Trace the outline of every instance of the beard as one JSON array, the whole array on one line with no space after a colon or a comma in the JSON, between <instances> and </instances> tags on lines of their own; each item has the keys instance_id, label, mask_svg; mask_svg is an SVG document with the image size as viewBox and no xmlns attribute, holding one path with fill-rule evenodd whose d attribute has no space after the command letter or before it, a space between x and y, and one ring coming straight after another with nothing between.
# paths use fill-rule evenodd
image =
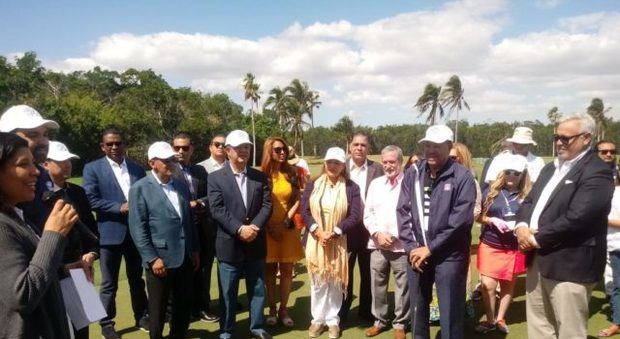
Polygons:
<instances>
[{"instance_id":1,"label":"beard","mask_svg":"<svg viewBox=\"0 0 620 339\"><path fill-rule=\"evenodd\" d=\"M45 162L48 152L48 147L46 146L38 146L34 149L33 154L33 156L36 163L39 164Z\"/></svg>"}]
</instances>

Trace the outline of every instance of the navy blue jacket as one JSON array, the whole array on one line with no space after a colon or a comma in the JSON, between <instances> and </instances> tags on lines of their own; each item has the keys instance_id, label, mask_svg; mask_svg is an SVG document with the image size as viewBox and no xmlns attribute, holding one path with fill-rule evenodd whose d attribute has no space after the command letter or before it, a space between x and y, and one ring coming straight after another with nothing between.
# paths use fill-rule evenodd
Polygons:
<instances>
[{"instance_id":1,"label":"navy blue jacket","mask_svg":"<svg viewBox=\"0 0 620 339\"><path fill-rule=\"evenodd\" d=\"M41 235L46 221L50 214L53 207L52 204L44 203L42 198L44 192L53 190L53 183L46 169L40 165L37 164L36 166L40 173L37 179L35 187L35 198L31 201L18 204L18 207L23 211L25 220L32 226L34 226L37 233Z\"/></svg>"},{"instance_id":2,"label":"navy blue jacket","mask_svg":"<svg viewBox=\"0 0 620 339\"><path fill-rule=\"evenodd\" d=\"M246 174L247 202L248 208L245 207L235 178L229 163L221 169L210 174L208 180L208 196L211 215L217 226L216 239L216 253L219 261L234 263L265 259L266 255L266 245L265 226L272 212L271 191L269 187L267 177L261 172L248 166ZM249 243L241 241L238 236L238 231L241 226L253 224L260 228L257 237Z\"/></svg>"},{"instance_id":3,"label":"navy blue jacket","mask_svg":"<svg viewBox=\"0 0 620 339\"><path fill-rule=\"evenodd\" d=\"M117 181L111 166L105 156L85 165L83 172L83 186L92 209L96 213L98 226L100 237L100 245L117 245L123 243L128 231L128 220L126 215L120 213L120 207L126 200L121 188ZM132 185L137 181L146 175L144 170L136 163L126 158L125 159L130 177L130 181Z\"/></svg>"},{"instance_id":4,"label":"navy blue jacket","mask_svg":"<svg viewBox=\"0 0 620 339\"><path fill-rule=\"evenodd\" d=\"M426 245L431 252L431 257L438 262L446 260L468 260L470 251L471 235L471 228L473 224L473 213L476 196L475 182L472 174L469 170L449 159L436 181L436 185L431 194L429 225L426 234ZM417 175L420 181L420 196L423 200L424 195L423 191L427 168L427 161L422 161L418 170L413 166L406 171L402 184L397 210L397 219L399 230L399 238L408 253L415 248L425 246L422 233L422 222L419 217L414 184L414 180Z\"/></svg>"}]
</instances>

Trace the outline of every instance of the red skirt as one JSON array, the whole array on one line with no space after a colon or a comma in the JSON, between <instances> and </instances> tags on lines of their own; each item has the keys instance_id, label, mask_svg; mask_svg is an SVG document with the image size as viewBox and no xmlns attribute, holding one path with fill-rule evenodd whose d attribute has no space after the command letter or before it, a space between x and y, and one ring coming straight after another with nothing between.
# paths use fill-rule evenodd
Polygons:
<instances>
[{"instance_id":1,"label":"red skirt","mask_svg":"<svg viewBox=\"0 0 620 339\"><path fill-rule=\"evenodd\" d=\"M513 281L515 277L526 272L526 258L524 254L518 250L508 250L495 248L480 241L478 248L477 257L477 267L480 274L499 280Z\"/></svg>"}]
</instances>

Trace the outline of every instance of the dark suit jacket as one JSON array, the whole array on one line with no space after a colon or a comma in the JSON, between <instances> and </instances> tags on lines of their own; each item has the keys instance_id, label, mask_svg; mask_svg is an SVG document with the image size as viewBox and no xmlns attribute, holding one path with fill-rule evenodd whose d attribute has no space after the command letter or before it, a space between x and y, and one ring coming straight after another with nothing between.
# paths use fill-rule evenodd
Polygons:
<instances>
[{"instance_id":1,"label":"dark suit jacket","mask_svg":"<svg viewBox=\"0 0 620 339\"><path fill-rule=\"evenodd\" d=\"M349 251L353 250L358 251L356 250L366 249L367 247L370 235L363 223L363 220L360 218L359 222L350 232L347 237L347 245ZM371 181L383 175L384 175L382 165L367 158L367 172L366 187L364 192L359 192L366 197ZM346 160L346 170L349 175L351 159Z\"/></svg>"},{"instance_id":2,"label":"dark suit jacket","mask_svg":"<svg viewBox=\"0 0 620 339\"><path fill-rule=\"evenodd\" d=\"M189 166L189 172L192 178L192 182L190 184L187 180L181 169L176 173L175 178L180 181L188 185L191 184L194 190L194 195L190 198L193 200L198 200L201 205L193 209L192 210L193 222L199 233L201 239L205 237L214 238L216 231L210 216L208 205L208 174L206 170L203 166L195 164Z\"/></svg>"},{"instance_id":3,"label":"dark suit jacket","mask_svg":"<svg viewBox=\"0 0 620 339\"><path fill-rule=\"evenodd\" d=\"M341 229L343 233L347 235L347 239L353 232L357 232L357 228L362 219L362 212L359 186L350 180L346 180L346 191L348 206L346 218L341 221L340 224L335 226ZM310 181L306 186L304 190L301 202L301 211L304 222L308 229L315 223L315 221L311 213L309 200L314 188L314 181Z\"/></svg>"},{"instance_id":4,"label":"dark suit jacket","mask_svg":"<svg viewBox=\"0 0 620 339\"><path fill-rule=\"evenodd\" d=\"M535 252L542 277L555 280L582 283L591 283L600 280L603 274L606 258L607 215L609 214L614 187L610 168L597 156L596 152L590 150L566 175L552 193L539 219L539 232L534 236L541 248ZM524 222L529 224L534 209L543 190L555 171L554 163L549 163L542 170L538 179L517 213L517 223Z\"/></svg>"},{"instance_id":5,"label":"dark suit jacket","mask_svg":"<svg viewBox=\"0 0 620 339\"><path fill-rule=\"evenodd\" d=\"M67 234L68 241L65 250L63 262L65 264L74 262L80 259L82 255L91 252L99 253L99 243L97 239L82 233L79 228L75 227ZM94 236L98 236L97 224L92 213L92 211L83 188L77 185L67 182L65 188L66 195L69 197L71 203L77 211L80 220Z\"/></svg>"},{"instance_id":6,"label":"dark suit jacket","mask_svg":"<svg viewBox=\"0 0 620 339\"><path fill-rule=\"evenodd\" d=\"M247 200L248 208L244 207L243 200L230 165L228 164L221 169L210 174L208 184L209 207L214 221L217 226L216 243L216 252L218 260L226 262L242 262L250 260L264 259L266 255L266 240L264 227L270 217L272 209L271 194L267 178L263 173L248 166L246 175L247 183ZM258 235L252 242L247 243L240 240L237 234L240 226L254 224L260 228Z\"/></svg>"},{"instance_id":7,"label":"dark suit jacket","mask_svg":"<svg viewBox=\"0 0 620 339\"><path fill-rule=\"evenodd\" d=\"M149 268L149 264L158 257L162 258L167 268L176 268L182 265L186 256L190 258L192 253L199 250L198 240L193 226L189 203L190 199L190 193L186 185L173 179L172 184L178 196L181 213L180 217L153 175L149 175L135 183L131 188L129 194L131 203L129 207L129 228L132 238L141 256L144 268Z\"/></svg>"},{"instance_id":8,"label":"dark suit jacket","mask_svg":"<svg viewBox=\"0 0 620 339\"><path fill-rule=\"evenodd\" d=\"M117 181L111 166L105 156L85 165L83 172L83 186L93 211L96 212L100 238L100 245L117 245L122 243L126 237L128 220L126 215L120 214L120 207L126 200L121 188ZM142 178L146 175L144 169L137 164L125 157L132 185L138 180Z\"/></svg>"}]
</instances>

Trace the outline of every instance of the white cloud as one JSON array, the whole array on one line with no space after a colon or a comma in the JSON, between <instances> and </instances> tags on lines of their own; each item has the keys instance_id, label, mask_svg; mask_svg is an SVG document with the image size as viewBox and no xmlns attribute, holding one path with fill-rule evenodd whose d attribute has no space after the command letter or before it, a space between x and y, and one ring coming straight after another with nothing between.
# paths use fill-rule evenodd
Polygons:
<instances>
[{"instance_id":1,"label":"white cloud","mask_svg":"<svg viewBox=\"0 0 620 339\"><path fill-rule=\"evenodd\" d=\"M357 119L356 123L374 125L411 122L417 114L412 107L427 82L441 85L453 74L460 74L472 112L461 113L471 121L539 119L546 122L546 111L553 105L562 106L561 110L572 111L585 107L593 95L601 95L607 102L616 103L620 102L620 68L616 60L620 52L620 13L593 13L559 20L553 28L497 39L510 21L509 3L503 0L465 0L446 3L439 10L404 13L362 25L356 25L344 20L332 22L317 22L305 27L295 22L279 33L254 40L205 33L187 34L172 32L161 32L141 35L120 33L102 37L94 43L88 55L46 62L46 66L67 71L91 68L96 65L115 70L151 68L170 79L175 79L202 91L228 93L237 102L242 103L241 81L246 72L254 72L266 98L269 89L275 86L285 86L294 78L306 80L312 88L320 91L323 104L316 114L315 123L331 125L345 113ZM561 1L538 1L541 6L551 7L559 5Z\"/></svg>"},{"instance_id":2,"label":"white cloud","mask_svg":"<svg viewBox=\"0 0 620 339\"><path fill-rule=\"evenodd\" d=\"M561 4L565 2L565 0L536 0L535 5L536 3L536 6L549 9L557 7Z\"/></svg>"}]
</instances>

